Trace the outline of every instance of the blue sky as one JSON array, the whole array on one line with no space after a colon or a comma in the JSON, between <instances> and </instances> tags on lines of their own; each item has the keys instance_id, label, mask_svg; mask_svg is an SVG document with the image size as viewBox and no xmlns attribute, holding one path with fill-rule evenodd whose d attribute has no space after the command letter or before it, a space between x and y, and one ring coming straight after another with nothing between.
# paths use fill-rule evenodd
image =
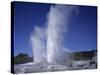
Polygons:
<instances>
[{"instance_id":1,"label":"blue sky","mask_svg":"<svg viewBox=\"0 0 100 75\"><path fill-rule=\"evenodd\" d=\"M16 55L20 53L28 53L31 57L32 53L32 49L30 41L30 33L32 33L34 25L35 26L45 27L44 26L47 19L46 17L48 12L49 12L49 11L51 4L36 3L20 2L15 2L14 9L14 28L15 26L14 33L14 55ZM94 6L90 7L92 6L79 6L78 12L79 11L78 15L73 18L75 19L72 19L70 25L68 27L68 31L66 37L65 44L66 48L70 49L72 51L77 51L92 50L97 49L97 8Z\"/></svg>"}]
</instances>

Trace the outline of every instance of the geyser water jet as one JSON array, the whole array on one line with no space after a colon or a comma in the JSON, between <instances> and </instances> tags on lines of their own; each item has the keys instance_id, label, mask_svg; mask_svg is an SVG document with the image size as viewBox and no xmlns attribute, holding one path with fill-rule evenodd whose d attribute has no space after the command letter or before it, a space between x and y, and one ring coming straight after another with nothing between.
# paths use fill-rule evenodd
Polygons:
<instances>
[{"instance_id":1,"label":"geyser water jet","mask_svg":"<svg viewBox=\"0 0 100 75\"><path fill-rule=\"evenodd\" d=\"M35 28L34 26L34 30L32 34L31 35L31 39L32 45L33 55L34 63L38 63L42 62L46 60L46 46L45 39L46 37L45 28L41 28L36 26Z\"/></svg>"},{"instance_id":2,"label":"geyser water jet","mask_svg":"<svg viewBox=\"0 0 100 75\"><path fill-rule=\"evenodd\" d=\"M70 62L71 58L68 57L71 55L67 54L67 53L63 45L64 45L64 42L65 34L67 34L68 26L69 22L72 17L74 11L76 11L76 7L74 6L59 5L54 5L56 6L51 6L50 10L48 14L48 22L47 37L47 60L49 63L56 64L61 64L65 63L63 64Z\"/></svg>"},{"instance_id":3,"label":"geyser water jet","mask_svg":"<svg viewBox=\"0 0 100 75\"><path fill-rule=\"evenodd\" d=\"M70 57L69 50L65 47L64 46L65 36L67 34L69 21L70 21L73 15L73 11L76 15L77 9L77 7L75 6L58 5L53 5L55 6L51 6L49 11L47 15L47 22L45 22L47 26L44 25L44 27L35 26L33 30L34 30L31 36L32 47L34 60L34 63L42 63L43 61L47 61L48 63L57 64L64 64L70 62L71 58ZM67 52L68 50L68 54Z\"/></svg>"}]
</instances>

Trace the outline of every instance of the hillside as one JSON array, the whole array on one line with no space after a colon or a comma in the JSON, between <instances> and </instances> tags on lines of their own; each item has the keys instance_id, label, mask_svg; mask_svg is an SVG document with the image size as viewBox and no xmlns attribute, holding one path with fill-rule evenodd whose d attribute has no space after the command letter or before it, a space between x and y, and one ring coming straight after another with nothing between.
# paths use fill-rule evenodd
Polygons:
<instances>
[{"instance_id":1,"label":"hillside","mask_svg":"<svg viewBox=\"0 0 100 75\"><path fill-rule=\"evenodd\" d=\"M97 50L91 50L93 51L89 51L77 52L73 52L72 55L74 60L87 60L91 59L95 56L97 56Z\"/></svg>"}]
</instances>

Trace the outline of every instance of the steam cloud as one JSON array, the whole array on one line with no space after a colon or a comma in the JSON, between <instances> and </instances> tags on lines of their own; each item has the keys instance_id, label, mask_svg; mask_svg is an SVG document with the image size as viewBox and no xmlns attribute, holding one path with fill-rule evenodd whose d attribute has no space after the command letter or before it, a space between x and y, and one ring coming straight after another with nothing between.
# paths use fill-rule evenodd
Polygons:
<instances>
[{"instance_id":1,"label":"steam cloud","mask_svg":"<svg viewBox=\"0 0 100 75\"><path fill-rule=\"evenodd\" d=\"M48 63L57 64L62 64L70 61L71 59L70 60L70 55L66 53L68 52L66 51L70 51L63 46L64 44L65 33L66 34L67 34L68 28L68 26L72 17L76 14L77 14L78 10L78 7L74 6L58 5L53 5L55 6L51 6L48 14L47 15L47 27L42 28L38 27L34 27L34 30L32 35L31 36L32 48L33 46L32 50L33 48L34 62L37 63L43 61L44 61L44 58Z\"/></svg>"},{"instance_id":2,"label":"steam cloud","mask_svg":"<svg viewBox=\"0 0 100 75\"><path fill-rule=\"evenodd\" d=\"M32 34L31 35L31 39L33 52L34 58L34 63L38 63L44 61L46 58L46 29L45 28L41 28L36 26L35 28L34 26L34 30Z\"/></svg>"},{"instance_id":3,"label":"steam cloud","mask_svg":"<svg viewBox=\"0 0 100 75\"><path fill-rule=\"evenodd\" d=\"M73 12L74 14L76 10L77 10L75 6L58 5L54 5L56 6L51 6L48 16L48 26L47 35L48 33L47 40L47 57L48 55L47 61L51 63L57 64L58 63L60 64L65 63L70 61L69 56L66 51L64 47L63 48L64 43L65 39L64 41L65 36L63 36L67 33L69 21L70 21L73 15Z\"/></svg>"}]
</instances>

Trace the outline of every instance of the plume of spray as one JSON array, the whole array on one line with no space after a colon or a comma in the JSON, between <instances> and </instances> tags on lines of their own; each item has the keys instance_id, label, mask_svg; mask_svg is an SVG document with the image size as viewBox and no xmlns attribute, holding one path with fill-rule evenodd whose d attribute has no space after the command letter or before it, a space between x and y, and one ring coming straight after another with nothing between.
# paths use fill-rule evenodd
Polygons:
<instances>
[{"instance_id":1,"label":"plume of spray","mask_svg":"<svg viewBox=\"0 0 100 75\"><path fill-rule=\"evenodd\" d=\"M42 28L35 26L34 29L33 33L31 35L31 41L32 45L33 55L34 59L33 57L34 61L34 63L39 63L44 61L45 59L46 61L46 32L45 29L46 31L45 27L43 28Z\"/></svg>"},{"instance_id":2,"label":"plume of spray","mask_svg":"<svg viewBox=\"0 0 100 75\"><path fill-rule=\"evenodd\" d=\"M47 15L47 21L46 23L47 27L43 26L45 27L41 27L35 26L31 35L32 50L33 50L34 63L40 63L44 61L45 59L48 63L57 64L65 64L67 61L67 63L70 62L71 59L70 58L69 52L68 54L67 51L70 51L63 46L65 39L64 41L65 36L67 33L68 29L68 25L74 13L76 14L77 12L77 7L75 6L58 5L52 6L51 6L51 7L48 14Z\"/></svg>"},{"instance_id":3,"label":"plume of spray","mask_svg":"<svg viewBox=\"0 0 100 75\"><path fill-rule=\"evenodd\" d=\"M56 64L65 64L67 61L67 63L70 62L71 59L69 54L67 54L68 49L64 48L64 42L65 34L67 34L68 29L68 25L72 17L75 12L77 13L77 7L75 6L57 5L53 6L51 6L50 11L49 11L47 19L48 19L48 23L47 34L47 60L49 63Z\"/></svg>"}]
</instances>

